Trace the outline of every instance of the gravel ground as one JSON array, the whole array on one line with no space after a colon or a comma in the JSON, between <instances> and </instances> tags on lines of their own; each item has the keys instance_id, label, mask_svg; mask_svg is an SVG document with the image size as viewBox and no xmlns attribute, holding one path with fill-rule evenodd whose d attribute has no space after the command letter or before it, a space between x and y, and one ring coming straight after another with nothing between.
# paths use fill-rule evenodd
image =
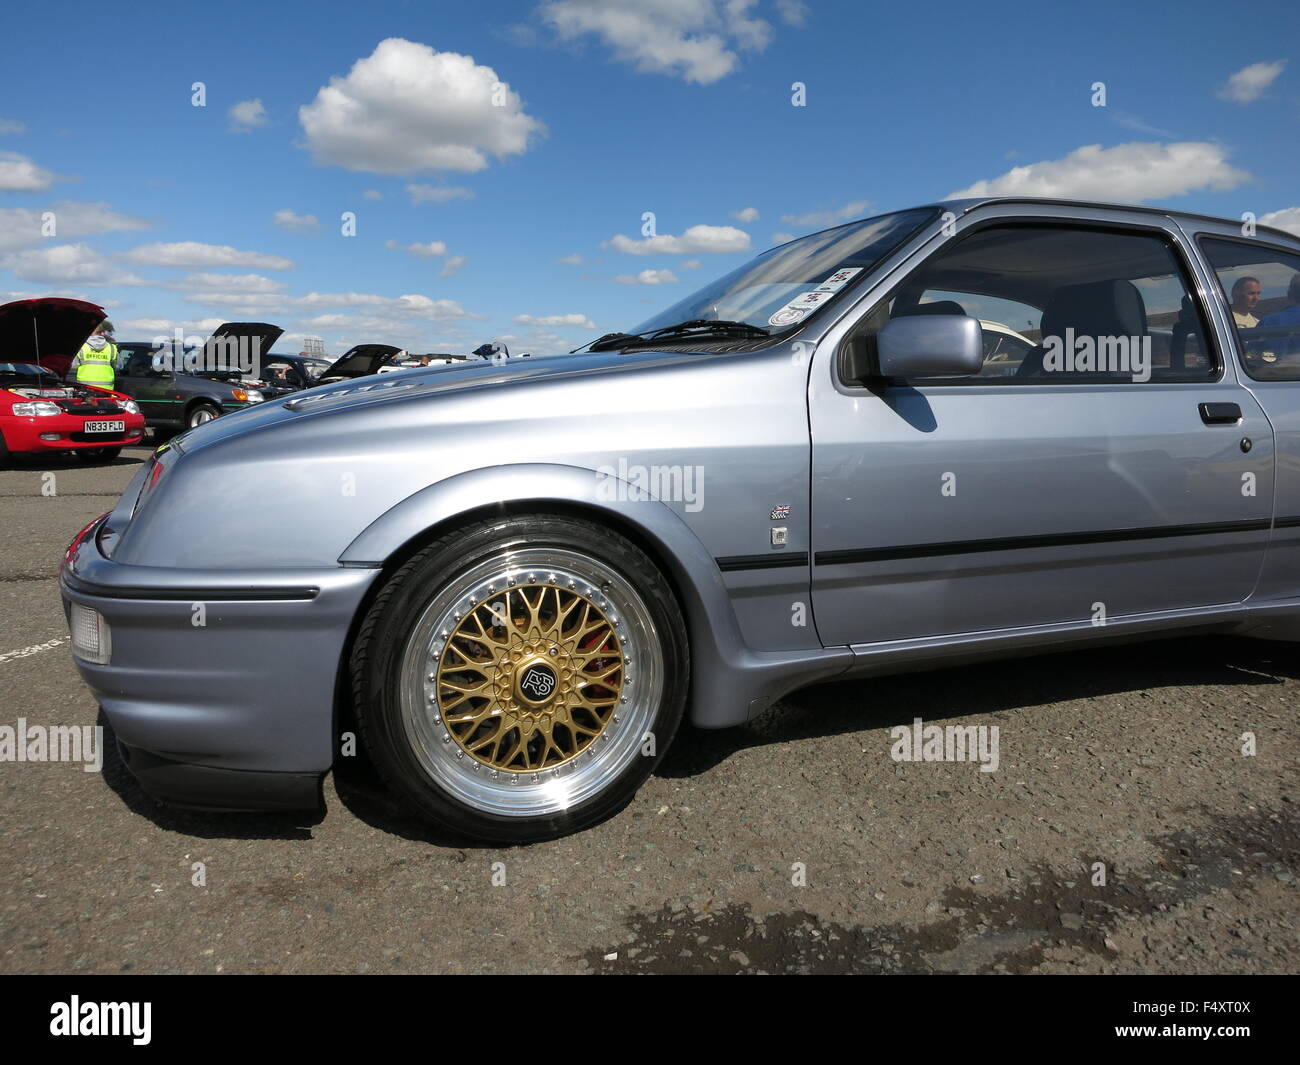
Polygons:
<instances>
[{"instance_id":1,"label":"gravel ground","mask_svg":"<svg viewBox=\"0 0 1300 1065\"><path fill-rule=\"evenodd\" d=\"M1283 973L1296 972L1300 647L1223 638L1186 639L805 689L743 729L712 733L684 729L660 770L623 814L583 835L521 849L451 847L399 812L362 758L347 761L326 782L327 813L317 817L204 815L163 808L142 795L112 753L98 774L67 764L0 762L0 972L936 972ZM0 506L7 550L0 562L0 724L94 724L99 711L70 661L54 572L63 549L79 527L109 508L148 451L134 449L107 470L62 463L0 471ZM927 723L999 726L1000 768L985 774L973 763L893 762L890 729L919 717ZM41 495L46 469L56 472L57 496ZM1253 733L1258 753L1242 754L1242 734Z\"/></svg>"}]
</instances>

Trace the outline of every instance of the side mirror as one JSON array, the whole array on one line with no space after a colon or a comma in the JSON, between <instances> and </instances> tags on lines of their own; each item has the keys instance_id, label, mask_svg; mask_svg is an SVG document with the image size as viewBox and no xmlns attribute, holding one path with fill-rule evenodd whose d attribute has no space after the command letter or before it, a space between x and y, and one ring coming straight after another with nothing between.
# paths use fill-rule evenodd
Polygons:
<instances>
[{"instance_id":1,"label":"side mirror","mask_svg":"<svg viewBox=\"0 0 1300 1065\"><path fill-rule=\"evenodd\" d=\"M966 315L934 314L903 316L889 320L876 336L877 364L875 376L903 378L962 377L979 373L983 364L982 328L978 319Z\"/></svg>"}]
</instances>

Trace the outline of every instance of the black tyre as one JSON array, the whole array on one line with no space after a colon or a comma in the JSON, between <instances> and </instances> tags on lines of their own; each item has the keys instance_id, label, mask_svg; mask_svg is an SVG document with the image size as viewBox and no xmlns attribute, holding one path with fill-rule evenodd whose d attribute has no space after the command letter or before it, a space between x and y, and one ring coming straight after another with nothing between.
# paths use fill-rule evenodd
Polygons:
<instances>
[{"instance_id":1,"label":"black tyre","mask_svg":"<svg viewBox=\"0 0 1300 1065\"><path fill-rule=\"evenodd\" d=\"M359 630L351 661L356 716L371 758L388 786L431 822L454 833L495 843L522 843L557 837L594 825L623 808L661 760L680 724L688 691L689 657L684 621L672 590L651 560L630 541L592 522L568 517L536 515L498 519L459 529L426 546L398 570L380 591Z\"/></svg>"},{"instance_id":2,"label":"black tyre","mask_svg":"<svg viewBox=\"0 0 1300 1065\"><path fill-rule=\"evenodd\" d=\"M211 421L220 416L221 410L215 405L208 402L201 402L193 406L188 412L186 418L186 426L191 429Z\"/></svg>"}]
</instances>

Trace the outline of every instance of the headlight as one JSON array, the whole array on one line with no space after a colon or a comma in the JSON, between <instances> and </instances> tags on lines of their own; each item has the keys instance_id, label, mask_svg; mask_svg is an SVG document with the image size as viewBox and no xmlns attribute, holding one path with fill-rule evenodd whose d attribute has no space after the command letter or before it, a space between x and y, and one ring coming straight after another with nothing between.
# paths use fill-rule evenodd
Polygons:
<instances>
[{"instance_id":1,"label":"headlight","mask_svg":"<svg viewBox=\"0 0 1300 1065\"><path fill-rule=\"evenodd\" d=\"M21 417L44 416L56 416L64 412L54 403L45 401L33 401L35 402L14 403L12 409L13 416Z\"/></svg>"},{"instance_id":2,"label":"headlight","mask_svg":"<svg viewBox=\"0 0 1300 1065\"><path fill-rule=\"evenodd\" d=\"M249 403L257 403L265 400L265 396L260 391L249 390L246 394L246 401Z\"/></svg>"},{"instance_id":3,"label":"headlight","mask_svg":"<svg viewBox=\"0 0 1300 1065\"><path fill-rule=\"evenodd\" d=\"M133 400L120 400L119 404L127 414L140 414L140 407Z\"/></svg>"}]
</instances>

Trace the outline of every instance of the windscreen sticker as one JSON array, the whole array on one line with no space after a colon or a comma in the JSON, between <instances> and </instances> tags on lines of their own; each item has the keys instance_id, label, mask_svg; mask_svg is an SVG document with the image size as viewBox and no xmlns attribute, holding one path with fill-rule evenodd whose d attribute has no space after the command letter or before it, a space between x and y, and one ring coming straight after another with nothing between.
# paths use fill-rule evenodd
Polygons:
<instances>
[{"instance_id":1,"label":"windscreen sticker","mask_svg":"<svg viewBox=\"0 0 1300 1065\"><path fill-rule=\"evenodd\" d=\"M785 306L774 313L768 320L768 324L774 326L787 326L800 320L813 309L834 296L835 292L829 291L811 290L801 294L788 302Z\"/></svg>"},{"instance_id":2,"label":"windscreen sticker","mask_svg":"<svg viewBox=\"0 0 1300 1065\"><path fill-rule=\"evenodd\" d=\"M817 287L817 291L836 292L851 280L863 268L845 268L836 271Z\"/></svg>"}]
</instances>

